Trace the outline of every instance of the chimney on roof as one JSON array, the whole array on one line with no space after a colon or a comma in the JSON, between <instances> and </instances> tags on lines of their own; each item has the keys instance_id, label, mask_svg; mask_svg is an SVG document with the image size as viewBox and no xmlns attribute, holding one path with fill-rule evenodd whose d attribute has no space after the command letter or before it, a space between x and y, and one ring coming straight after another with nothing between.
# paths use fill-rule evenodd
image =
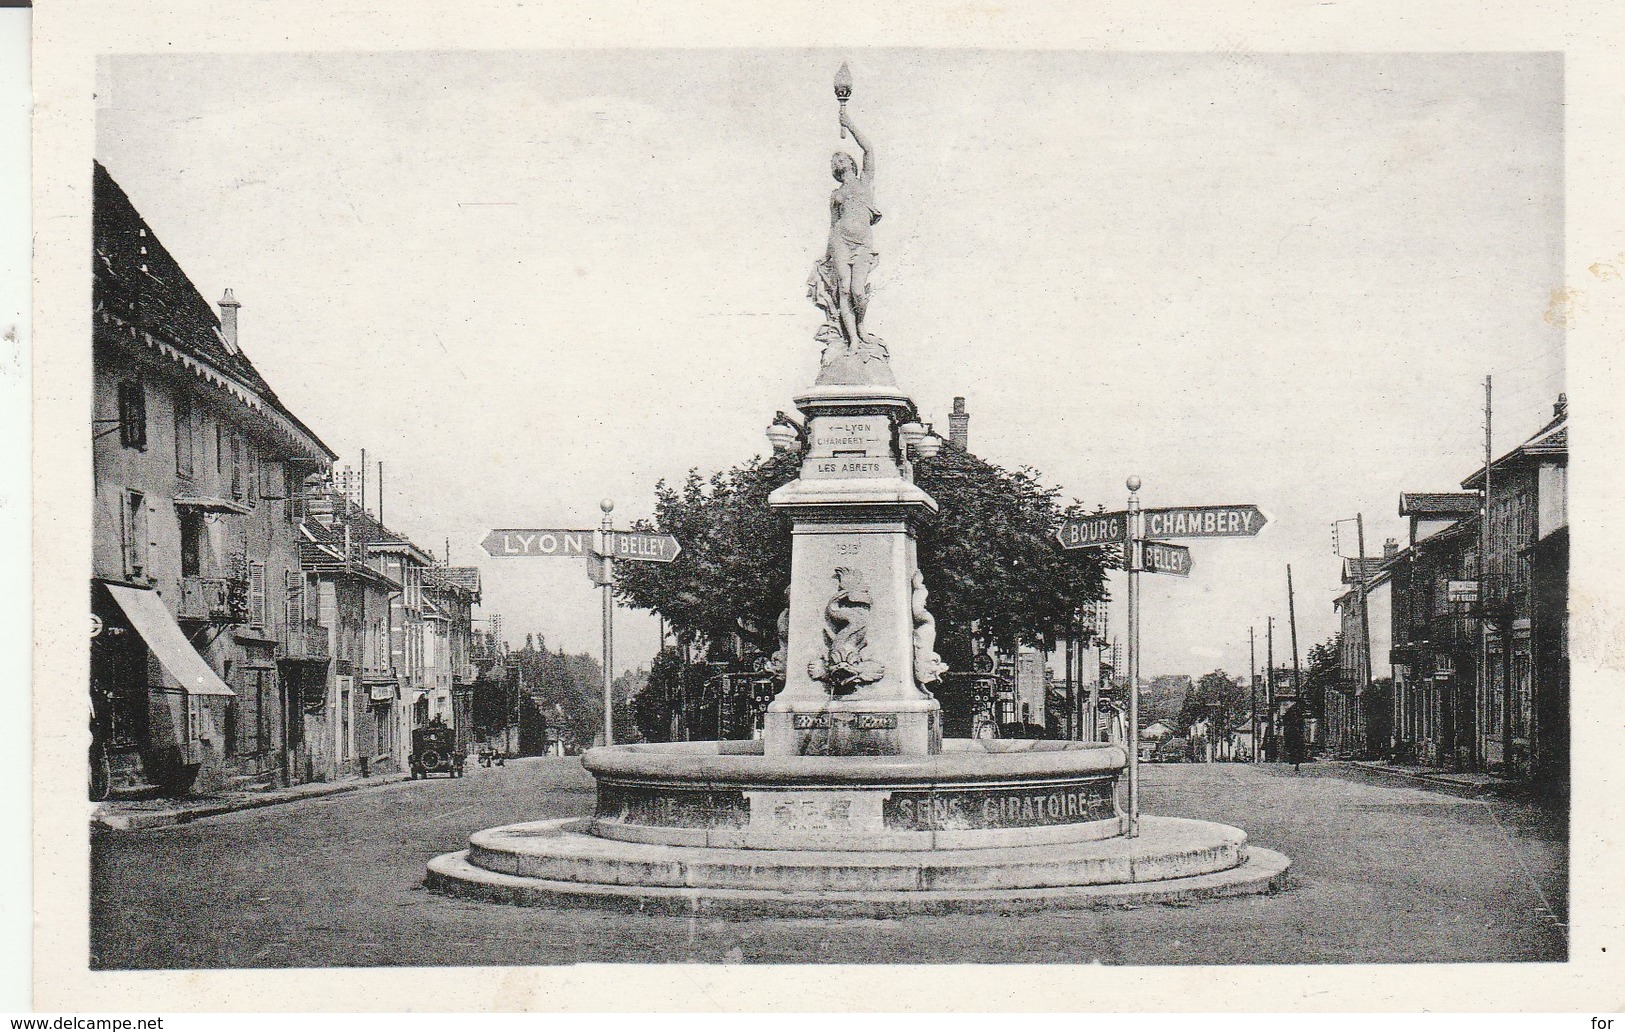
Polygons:
<instances>
[{"instance_id":1,"label":"chimney on roof","mask_svg":"<svg viewBox=\"0 0 1625 1032\"><path fill-rule=\"evenodd\" d=\"M239 351L238 332L238 310L241 306L234 296L231 288L226 288L223 296L219 303L221 327L221 333L228 349L233 355Z\"/></svg>"},{"instance_id":2,"label":"chimney on roof","mask_svg":"<svg viewBox=\"0 0 1625 1032\"><path fill-rule=\"evenodd\" d=\"M1384 543L1383 548L1383 557L1385 560L1394 558L1398 554L1399 546L1397 539L1393 538L1387 538Z\"/></svg>"},{"instance_id":3,"label":"chimney on roof","mask_svg":"<svg viewBox=\"0 0 1625 1032\"><path fill-rule=\"evenodd\" d=\"M949 418L949 437L950 443L962 451L968 451L968 426L969 416L965 406L965 398L957 395L953 400L953 406Z\"/></svg>"}]
</instances>

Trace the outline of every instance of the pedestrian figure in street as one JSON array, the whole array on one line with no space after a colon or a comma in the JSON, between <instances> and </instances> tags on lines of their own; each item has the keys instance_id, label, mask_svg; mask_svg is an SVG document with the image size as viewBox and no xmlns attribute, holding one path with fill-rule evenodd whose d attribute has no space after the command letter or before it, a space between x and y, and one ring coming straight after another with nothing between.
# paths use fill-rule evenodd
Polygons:
<instances>
[{"instance_id":1,"label":"pedestrian figure in street","mask_svg":"<svg viewBox=\"0 0 1625 1032\"><path fill-rule=\"evenodd\" d=\"M1299 772L1299 767L1305 758L1304 717L1300 704L1294 702L1287 710L1283 717L1283 734L1285 750L1285 759L1293 765L1295 774Z\"/></svg>"}]
</instances>

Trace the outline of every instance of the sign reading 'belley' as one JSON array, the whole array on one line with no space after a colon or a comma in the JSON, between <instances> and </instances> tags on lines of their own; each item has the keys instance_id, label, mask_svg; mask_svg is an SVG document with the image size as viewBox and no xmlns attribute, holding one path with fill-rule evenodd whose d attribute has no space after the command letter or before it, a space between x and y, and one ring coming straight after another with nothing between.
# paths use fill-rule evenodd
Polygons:
<instances>
[{"instance_id":1,"label":"sign reading 'belley'","mask_svg":"<svg viewBox=\"0 0 1625 1032\"><path fill-rule=\"evenodd\" d=\"M1063 549L1076 549L1106 546L1123 543L1127 537L1127 515L1124 511L1067 518L1055 529L1054 538Z\"/></svg>"},{"instance_id":2,"label":"sign reading 'belley'","mask_svg":"<svg viewBox=\"0 0 1625 1032\"><path fill-rule=\"evenodd\" d=\"M1268 521L1257 505L1197 506L1162 509L1149 509L1144 511L1144 533L1147 538L1227 537L1255 536Z\"/></svg>"},{"instance_id":3,"label":"sign reading 'belley'","mask_svg":"<svg viewBox=\"0 0 1625 1032\"><path fill-rule=\"evenodd\" d=\"M1191 552L1188 547L1156 541L1144 541L1142 545L1143 568L1146 572L1170 574L1183 577L1189 576L1193 563Z\"/></svg>"},{"instance_id":4,"label":"sign reading 'belley'","mask_svg":"<svg viewBox=\"0 0 1625 1032\"><path fill-rule=\"evenodd\" d=\"M628 559L659 562L670 562L675 560L680 550L680 544L674 536L650 533L612 531L606 533L604 555L617 559Z\"/></svg>"}]
</instances>

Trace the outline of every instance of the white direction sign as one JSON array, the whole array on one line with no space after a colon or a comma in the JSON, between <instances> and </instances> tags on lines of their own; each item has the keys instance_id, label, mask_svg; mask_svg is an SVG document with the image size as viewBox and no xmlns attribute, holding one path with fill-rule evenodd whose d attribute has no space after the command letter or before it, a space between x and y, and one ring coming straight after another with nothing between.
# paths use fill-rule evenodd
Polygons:
<instances>
[{"instance_id":1,"label":"white direction sign","mask_svg":"<svg viewBox=\"0 0 1625 1032\"><path fill-rule=\"evenodd\" d=\"M482 541L482 546L492 557L514 557L529 556L552 557L570 557L587 556L593 553L595 530L557 529L510 529L493 531Z\"/></svg>"},{"instance_id":2,"label":"white direction sign","mask_svg":"<svg viewBox=\"0 0 1625 1032\"><path fill-rule=\"evenodd\" d=\"M1203 537L1241 537L1257 535L1268 520L1255 504L1242 505L1194 506L1144 510L1144 537L1157 539Z\"/></svg>"}]
</instances>

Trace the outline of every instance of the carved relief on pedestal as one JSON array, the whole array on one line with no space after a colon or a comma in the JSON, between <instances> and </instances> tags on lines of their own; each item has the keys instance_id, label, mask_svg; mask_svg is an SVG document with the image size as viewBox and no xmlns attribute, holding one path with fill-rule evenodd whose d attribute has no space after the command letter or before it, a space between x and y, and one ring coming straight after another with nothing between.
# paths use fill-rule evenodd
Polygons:
<instances>
[{"instance_id":1,"label":"carved relief on pedestal","mask_svg":"<svg viewBox=\"0 0 1625 1032\"><path fill-rule=\"evenodd\" d=\"M937 682L948 669L934 650L936 630L934 618L927 608L928 594L922 573L915 571L912 580L912 612L914 623L914 637L913 644L915 681L921 687Z\"/></svg>"},{"instance_id":2,"label":"carved relief on pedestal","mask_svg":"<svg viewBox=\"0 0 1625 1032\"><path fill-rule=\"evenodd\" d=\"M790 612L787 607L779 616L777 622L778 648L767 661L766 670L781 682L785 679L787 667L789 625L790 621Z\"/></svg>"},{"instance_id":3,"label":"carved relief on pedestal","mask_svg":"<svg viewBox=\"0 0 1625 1032\"><path fill-rule=\"evenodd\" d=\"M861 571L846 567L840 567L833 571L838 590L825 608L825 625L824 629L825 655L809 661L808 674L811 679L822 683L831 695L844 696L885 676L885 663L864 655L868 647L867 628L872 602L868 587Z\"/></svg>"}]
</instances>

